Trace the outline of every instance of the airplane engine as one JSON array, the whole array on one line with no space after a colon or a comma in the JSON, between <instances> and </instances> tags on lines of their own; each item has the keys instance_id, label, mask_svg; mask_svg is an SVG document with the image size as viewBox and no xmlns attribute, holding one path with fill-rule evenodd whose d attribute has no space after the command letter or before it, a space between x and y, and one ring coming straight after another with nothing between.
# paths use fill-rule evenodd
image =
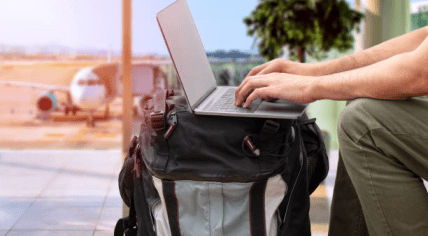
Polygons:
<instances>
[{"instance_id":1,"label":"airplane engine","mask_svg":"<svg viewBox=\"0 0 428 236\"><path fill-rule=\"evenodd\" d=\"M53 111L56 109L57 105L57 98L51 93L45 93L38 98L37 103L37 108L41 111L47 112L48 111Z\"/></svg>"}]
</instances>

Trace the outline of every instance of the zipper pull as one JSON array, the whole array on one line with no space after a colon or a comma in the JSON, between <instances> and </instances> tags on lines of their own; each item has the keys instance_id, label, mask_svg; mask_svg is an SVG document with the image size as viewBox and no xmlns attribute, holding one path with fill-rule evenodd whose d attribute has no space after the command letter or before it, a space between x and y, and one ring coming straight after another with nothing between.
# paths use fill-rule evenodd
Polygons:
<instances>
[{"instance_id":1,"label":"zipper pull","mask_svg":"<svg viewBox=\"0 0 428 236\"><path fill-rule=\"evenodd\" d=\"M165 135L163 135L165 139L168 139L172 134L176 127L178 122L177 121L177 116L175 112L171 113L169 118L171 121L169 122L171 122L167 130L164 134Z\"/></svg>"},{"instance_id":2,"label":"zipper pull","mask_svg":"<svg viewBox=\"0 0 428 236\"><path fill-rule=\"evenodd\" d=\"M260 151L254 144L251 140L249 136L248 135L244 137L244 141L249 149L250 149L255 156L259 157L260 155Z\"/></svg>"},{"instance_id":3,"label":"zipper pull","mask_svg":"<svg viewBox=\"0 0 428 236\"><path fill-rule=\"evenodd\" d=\"M135 171L136 175L137 178L140 179L142 178L142 165L141 161L142 161L138 154L139 154L138 149L140 148L139 144L136 149L136 151L134 151L134 166L133 171Z\"/></svg>"}]
</instances>

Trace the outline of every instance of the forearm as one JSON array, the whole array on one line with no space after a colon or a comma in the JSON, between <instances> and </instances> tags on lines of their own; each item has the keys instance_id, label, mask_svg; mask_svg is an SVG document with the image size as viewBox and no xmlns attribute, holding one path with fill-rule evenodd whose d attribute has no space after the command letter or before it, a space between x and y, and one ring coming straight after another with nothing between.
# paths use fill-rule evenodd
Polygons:
<instances>
[{"instance_id":1,"label":"forearm","mask_svg":"<svg viewBox=\"0 0 428 236\"><path fill-rule=\"evenodd\" d=\"M361 97L365 97L379 99L394 99L392 100L404 99L415 96L420 96L428 94L428 72L425 65L428 61L427 58L422 58L414 52L410 52L397 55L390 58L368 66L348 71L319 77L315 79L314 85L312 90L314 94L315 99L349 100Z\"/></svg>"},{"instance_id":2,"label":"forearm","mask_svg":"<svg viewBox=\"0 0 428 236\"><path fill-rule=\"evenodd\" d=\"M236 106L244 105L244 107L248 107L255 99L260 98L268 100L277 99L286 100L302 104L310 103L317 100L329 99L334 100L349 100L362 97L381 99L404 99L416 96L428 95L428 35L425 38L416 48L408 46L396 51L392 52L385 51L387 56L378 55L377 59L373 59L369 65L361 66L356 61L353 67L346 67L346 65L340 68L354 68L340 72L319 76L313 75L302 75L286 72L280 73L270 70L274 72L256 74L257 70L263 69L263 66L254 71L255 75L248 76L241 84L236 91ZM280 67L282 63L273 63L273 67L277 66ZM404 50L410 50L406 52L395 54ZM375 52L370 50L366 52ZM309 70L311 67L305 67Z\"/></svg>"},{"instance_id":3,"label":"forearm","mask_svg":"<svg viewBox=\"0 0 428 236\"><path fill-rule=\"evenodd\" d=\"M313 64L312 68L314 68L314 74L319 75L326 75L355 69L367 66L384 60L396 55L415 50L424 40L428 35L428 27L424 27L424 28L408 33L362 51L337 59Z\"/></svg>"}]
</instances>

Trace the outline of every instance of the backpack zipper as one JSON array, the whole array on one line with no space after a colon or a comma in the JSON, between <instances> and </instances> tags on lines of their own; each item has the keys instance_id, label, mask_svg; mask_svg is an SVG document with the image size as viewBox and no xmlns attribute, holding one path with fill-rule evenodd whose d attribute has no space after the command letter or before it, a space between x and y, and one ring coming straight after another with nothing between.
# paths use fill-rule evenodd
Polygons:
<instances>
[{"instance_id":1,"label":"backpack zipper","mask_svg":"<svg viewBox=\"0 0 428 236\"><path fill-rule=\"evenodd\" d=\"M282 222L282 224L284 224L286 219L289 208L289 206L293 196L294 190L300 177L302 169L303 169L303 154L301 150L299 157L300 162L301 166L297 176L290 193L290 197L288 202L287 205L286 209Z\"/></svg>"}]
</instances>

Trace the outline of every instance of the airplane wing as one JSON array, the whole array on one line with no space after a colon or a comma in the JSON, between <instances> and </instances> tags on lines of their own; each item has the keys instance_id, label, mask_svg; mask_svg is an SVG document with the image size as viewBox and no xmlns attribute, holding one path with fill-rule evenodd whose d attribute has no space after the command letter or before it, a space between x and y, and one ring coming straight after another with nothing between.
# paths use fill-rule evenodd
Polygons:
<instances>
[{"instance_id":1,"label":"airplane wing","mask_svg":"<svg viewBox=\"0 0 428 236\"><path fill-rule=\"evenodd\" d=\"M60 110L63 108L57 106L57 100L54 94L56 92L61 92L66 94L67 98L67 104L71 104L70 87L51 85L45 84L33 83L17 81L0 81L0 85L9 86L25 87L35 89L47 91L47 94L41 95L37 101L37 106L39 110L47 112L58 110Z\"/></svg>"},{"instance_id":2,"label":"airplane wing","mask_svg":"<svg viewBox=\"0 0 428 236\"><path fill-rule=\"evenodd\" d=\"M168 65L172 64L172 61L168 59L169 60L137 60L132 62L132 66L150 66L155 67L159 66Z\"/></svg>"},{"instance_id":3,"label":"airplane wing","mask_svg":"<svg viewBox=\"0 0 428 236\"><path fill-rule=\"evenodd\" d=\"M50 85L44 84L34 83L15 81L1 81L0 79L0 85L13 86L23 87L27 87L35 89L47 90L52 91L57 91L67 93L69 93L70 89L69 87L63 86Z\"/></svg>"}]
</instances>

